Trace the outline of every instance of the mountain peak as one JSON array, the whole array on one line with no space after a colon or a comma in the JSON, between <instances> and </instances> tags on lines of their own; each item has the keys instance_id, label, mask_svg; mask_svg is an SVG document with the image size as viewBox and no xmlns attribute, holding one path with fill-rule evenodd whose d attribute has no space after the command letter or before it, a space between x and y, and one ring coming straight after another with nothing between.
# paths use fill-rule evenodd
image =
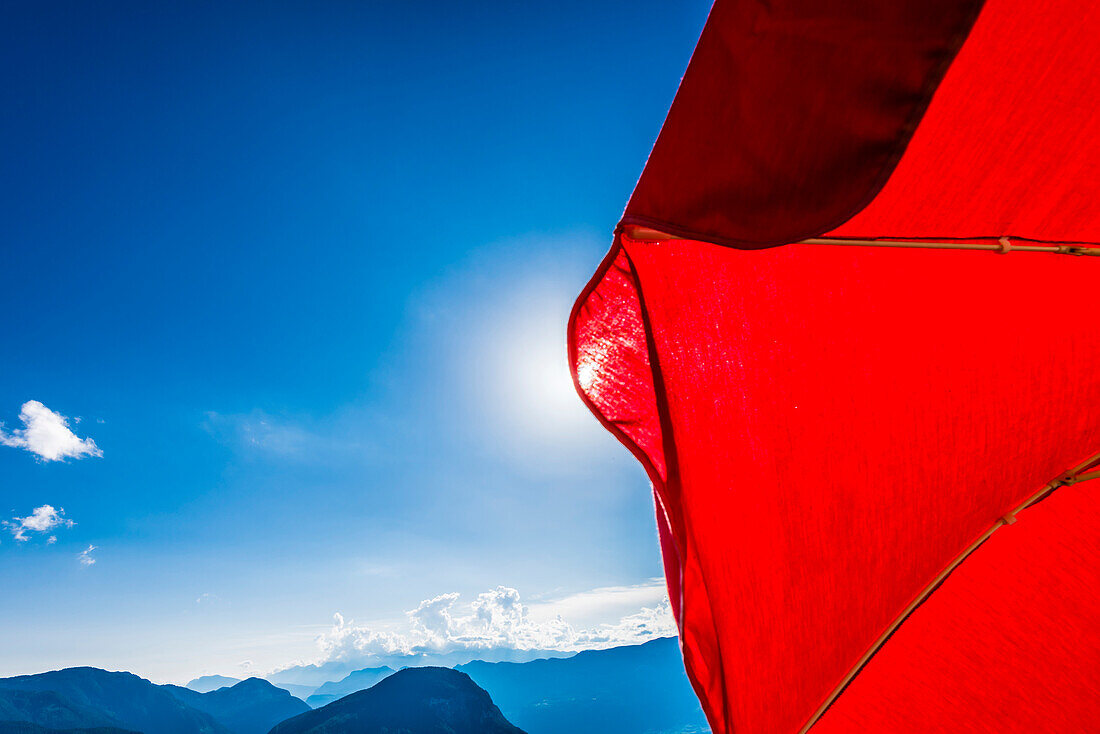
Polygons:
<instances>
[{"instance_id":1,"label":"mountain peak","mask_svg":"<svg viewBox=\"0 0 1100 734\"><path fill-rule=\"evenodd\" d=\"M128 729L166 734L231 734L206 713L191 708L180 701L167 690L133 674L124 672L112 672L90 667L75 667L39 674L0 679L0 689L45 692L54 692L83 709L93 709Z\"/></svg>"},{"instance_id":2,"label":"mountain peak","mask_svg":"<svg viewBox=\"0 0 1100 734\"><path fill-rule=\"evenodd\" d=\"M315 708L323 706L349 694L362 690L368 689L395 672L392 668L385 666L380 667L366 668L354 671L338 681L326 683L318 688L306 699L306 703Z\"/></svg>"},{"instance_id":3,"label":"mountain peak","mask_svg":"<svg viewBox=\"0 0 1100 734\"><path fill-rule=\"evenodd\" d=\"M234 734L264 734L278 722L309 710L307 705L284 689L277 687L265 680L253 677L235 684L204 693L176 686L166 686L180 701L197 710L208 714Z\"/></svg>"},{"instance_id":4,"label":"mountain peak","mask_svg":"<svg viewBox=\"0 0 1100 734\"><path fill-rule=\"evenodd\" d=\"M231 689L242 690L267 690L276 691L290 695L290 694L282 689L275 686L267 680L256 677L250 677L230 686Z\"/></svg>"},{"instance_id":5,"label":"mountain peak","mask_svg":"<svg viewBox=\"0 0 1100 734\"><path fill-rule=\"evenodd\" d=\"M418 734L524 734L506 720L488 694L466 674L449 668L425 667L404 669L389 676L369 689L354 693L318 709L305 713L283 722L271 730L270 734L320 734L327 731L344 730L367 734L380 734L393 731L414 731Z\"/></svg>"},{"instance_id":6,"label":"mountain peak","mask_svg":"<svg viewBox=\"0 0 1100 734\"><path fill-rule=\"evenodd\" d=\"M219 675L203 675L188 682L185 687L200 693L204 693L216 690L220 688L235 685L241 681L241 679Z\"/></svg>"}]
</instances>

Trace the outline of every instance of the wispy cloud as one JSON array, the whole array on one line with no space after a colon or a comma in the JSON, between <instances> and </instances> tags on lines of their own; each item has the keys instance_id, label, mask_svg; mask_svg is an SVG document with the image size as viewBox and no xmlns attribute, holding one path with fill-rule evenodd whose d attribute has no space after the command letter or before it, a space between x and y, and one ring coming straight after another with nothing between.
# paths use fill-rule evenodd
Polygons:
<instances>
[{"instance_id":1,"label":"wispy cloud","mask_svg":"<svg viewBox=\"0 0 1100 734\"><path fill-rule=\"evenodd\" d=\"M236 444L243 448L267 452L278 455L296 455L302 453L303 449L314 440L313 436L301 427L288 421L282 420L259 411L246 415L228 415L208 411L203 426L209 433L232 444Z\"/></svg>"},{"instance_id":2,"label":"wispy cloud","mask_svg":"<svg viewBox=\"0 0 1100 734\"><path fill-rule=\"evenodd\" d=\"M676 627L666 597L612 621L584 627L576 627L561 615L546 614L554 603L542 603L541 615L533 615L515 588L500 586L462 604L458 593L446 593L423 601L414 609L407 611L404 629L390 630L355 624L338 613L332 628L317 640L325 661L371 660L404 656L446 655L454 652L509 649L519 651L537 650L567 652L642 643L655 638L676 635ZM611 593L620 593L622 589L643 587L619 587ZM587 591L588 600L599 594Z\"/></svg>"},{"instance_id":3,"label":"wispy cloud","mask_svg":"<svg viewBox=\"0 0 1100 734\"><path fill-rule=\"evenodd\" d=\"M75 523L71 520L64 517L64 510L60 508L55 508L51 505L46 504L33 509L31 514L25 517L16 517L9 521L3 521L2 525L12 532L13 537L19 542L25 542L31 539L30 533L45 533L59 527L71 528ZM52 543L56 542L56 536L51 535L47 542Z\"/></svg>"},{"instance_id":4,"label":"wispy cloud","mask_svg":"<svg viewBox=\"0 0 1100 734\"><path fill-rule=\"evenodd\" d=\"M541 598L531 602L531 615L538 620L561 616L570 620L574 625L588 627L630 615L640 609L661 606L667 602L667 590L664 578L652 578L644 583L598 588L562 596Z\"/></svg>"},{"instance_id":5,"label":"wispy cloud","mask_svg":"<svg viewBox=\"0 0 1100 734\"><path fill-rule=\"evenodd\" d=\"M80 564L85 567L93 565L98 561L92 556L93 551L97 550L97 546L89 544L88 548L78 554L78 559Z\"/></svg>"},{"instance_id":6,"label":"wispy cloud","mask_svg":"<svg viewBox=\"0 0 1100 734\"><path fill-rule=\"evenodd\" d=\"M7 432L0 423L0 445L24 449L34 454L42 461L59 461L67 458L102 457L102 452L91 438L81 438L75 435L69 427L69 418L51 410L39 401L31 400L22 405L19 417L25 427Z\"/></svg>"},{"instance_id":7,"label":"wispy cloud","mask_svg":"<svg viewBox=\"0 0 1100 734\"><path fill-rule=\"evenodd\" d=\"M257 410L247 414L225 414L208 410L202 425L207 432L222 443L244 453L282 461L324 463L349 457L357 457L368 453L370 448L365 439L362 425L347 425L347 415L334 416L318 421L305 418L283 417Z\"/></svg>"}]
</instances>

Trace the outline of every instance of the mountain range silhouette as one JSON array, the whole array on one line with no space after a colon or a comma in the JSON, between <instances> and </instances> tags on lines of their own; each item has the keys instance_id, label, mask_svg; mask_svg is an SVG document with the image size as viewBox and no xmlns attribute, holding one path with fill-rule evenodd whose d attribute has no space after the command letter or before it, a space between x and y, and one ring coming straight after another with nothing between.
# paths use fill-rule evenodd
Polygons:
<instances>
[{"instance_id":1,"label":"mountain range silhouette","mask_svg":"<svg viewBox=\"0 0 1100 734\"><path fill-rule=\"evenodd\" d=\"M520 663L476 661L451 668L411 667L395 671L391 667L313 666L305 671L319 681L321 671L338 672L339 678L315 686L250 678L243 681L222 676L203 676L184 686L156 684L132 674L85 667L0 679L0 734L328 734L475 734L700 734L709 731L701 709L684 674L676 638L662 638L647 643Z\"/></svg>"}]
</instances>

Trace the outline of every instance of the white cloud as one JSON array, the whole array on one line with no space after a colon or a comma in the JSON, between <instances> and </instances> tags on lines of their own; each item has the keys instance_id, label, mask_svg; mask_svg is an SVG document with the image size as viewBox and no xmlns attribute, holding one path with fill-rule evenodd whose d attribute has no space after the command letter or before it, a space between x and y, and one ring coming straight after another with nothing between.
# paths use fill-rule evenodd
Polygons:
<instances>
[{"instance_id":1,"label":"white cloud","mask_svg":"<svg viewBox=\"0 0 1100 734\"><path fill-rule=\"evenodd\" d=\"M446 593L423 601L414 609L406 612L406 622L401 630L389 630L357 625L336 613L333 627L317 639L323 659L328 661L375 660L397 656L447 655L452 653L507 649L567 652L642 643L655 638L676 635L676 628L667 598L662 595L655 603L613 620L584 627L576 627L559 614L547 614L555 602L542 602L539 616L533 615L516 589L499 586L495 589L480 594L471 602L462 604L458 593ZM583 595L589 600L608 590L611 595L621 595L627 590L652 589L650 584L587 592ZM566 606L576 606L577 595L563 600Z\"/></svg>"},{"instance_id":2,"label":"white cloud","mask_svg":"<svg viewBox=\"0 0 1100 734\"><path fill-rule=\"evenodd\" d=\"M75 522L64 517L64 510L60 508L55 508L51 505L46 504L33 509L31 515L2 522L3 526L11 531L16 541L23 542L30 540L30 532L44 533L59 527L71 528ZM46 542L51 543L56 542L56 536L51 536Z\"/></svg>"},{"instance_id":3,"label":"white cloud","mask_svg":"<svg viewBox=\"0 0 1100 734\"><path fill-rule=\"evenodd\" d=\"M64 525L70 527L74 524L71 520L66 520L63 516L64 510L55 508L48 504L35 508L30 516L21 519L21 523L25 528L39 532L43 532L58 526Z\"/></svg>"},{"instance_id":4,"label":"white cloud","mask_svg":"<svg viewBox=\"0 0 1100 734\"><path fill-rule=\"evenodd\" d=\"M96 559L90 554L98 548L93 545L89 545L87 549L78 554L78 559L80 564L85 567L90 566L96 563Z\"/></svg>"},{"instance_id":5,"label":"white cloud","mask_svg":"<svg viewBox=\"0 0 1100 734\"><path fill-rule=\"evenodd\" d=\"M68 418L51 410L39 401L31 400L23 404L19 416L24 425L24 429L16 429L8 433L0 423L0 445L25 449L35 454L43 461L57 461L69 458L79 459L86 456L101 457L102 452L91 438L81 438L75 435L69 427Z\"/></svg>"}]
</instances>

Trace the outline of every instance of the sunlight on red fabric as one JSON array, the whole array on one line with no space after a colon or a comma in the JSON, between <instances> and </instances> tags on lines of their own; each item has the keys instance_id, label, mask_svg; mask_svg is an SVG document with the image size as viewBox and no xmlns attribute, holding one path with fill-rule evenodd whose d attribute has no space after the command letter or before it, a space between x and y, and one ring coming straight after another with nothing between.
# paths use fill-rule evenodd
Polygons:
<instances>
[{"instance_id":1,"label":"sunlight on red fabric","mask_svg":"<svg viewBox=\"0 0 1100 734\"><path fill-rule=\"evenodd\" d=\"M1100 242L1100 53L1100 9L1064 1L989 0L969 34L965 4L928 10L935 3L816 3L777 3L770 14L746 1L718 2L623 222L708 240L640 241L622 234L578 301L570 323L570 360L582 399L640 460L654 483L665 566L688 672L716 734L815 731L1081 731L1100 718L1097 481L1065 486L969 551L1044 487L1100 450L1100 333L1096 325L1100 257L793 244L752 250L821 234L854 238L1018 238L1085 243ZM830 57L852 43L855 63ZM967 37L939 85L941 69ZM922 93L936 92L923 116ZM788 112L803 108L816 125Z\"/></svg>"}]
</instances>

